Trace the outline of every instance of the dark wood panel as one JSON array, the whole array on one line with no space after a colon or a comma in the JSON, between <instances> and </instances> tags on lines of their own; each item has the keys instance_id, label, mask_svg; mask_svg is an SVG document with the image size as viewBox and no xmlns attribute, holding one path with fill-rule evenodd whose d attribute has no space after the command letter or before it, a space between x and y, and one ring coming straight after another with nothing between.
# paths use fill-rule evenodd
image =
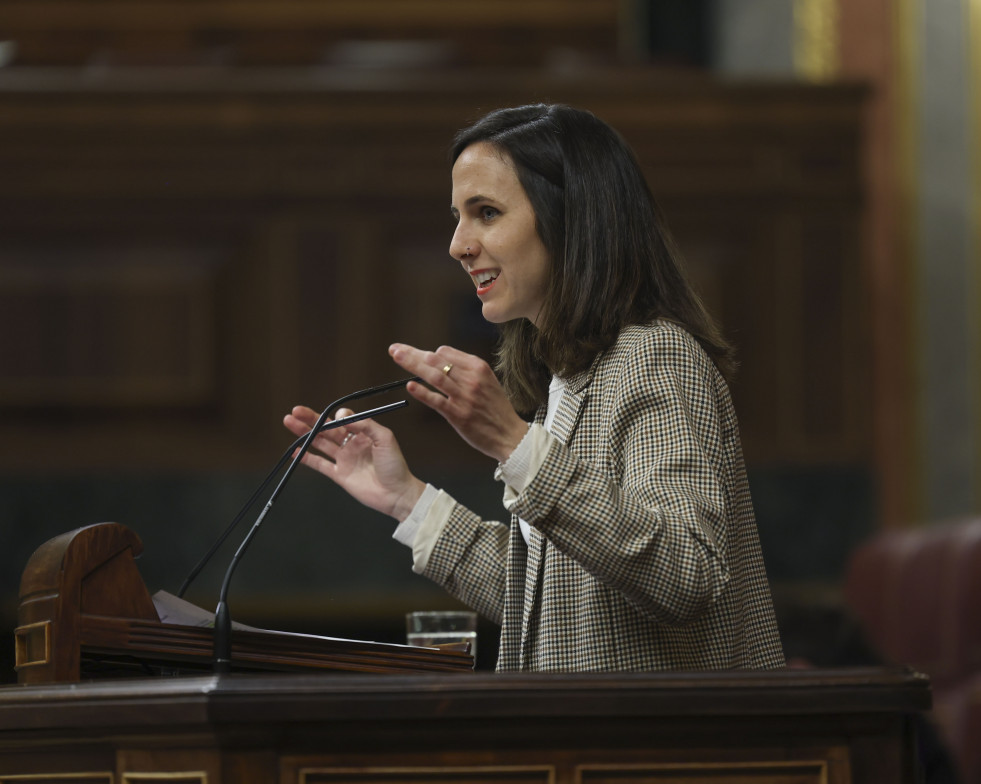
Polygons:
<instances>
[{"instance_id":1,"label":"dark wood panel","mask_svg":"<svg viewBox=\"0 0 981 784\"><path fill-rule=\"evenodd\" d=\"M229 62L240 64L316 64L326 60L371 65L382 63L412 66L433 64L539 63L556 47L611 57L617 49L618 13L622 11L619 0L499 0L495 4L460 3L449 0L284 0L272 4L248 0L182 2L139 0L1 0L0 10L5 36L18 42L18 61L26 65L82 63L174 64Z\"/></svg>"},{"instance_id":2,"label":"dark wood panel","mask_svg":"<svg viewBox=\"0 0 981 784\"><path fill-rule=\"evenodd\" d=\"M0 249L0 332L11 337L0 344L0 363L5 369L0 382L0 406L15 407L199 406L217 401L215 349L218 320L213 296L222 259L201 246L161 248L152 243L95 247L70 243L63 236L57 244Z\"/></svg>"},{"instance_id":3,"label":"dark wood panel","mask_svg":"<svg viewBox=\"0 0 981 784\"><path fill-rule=\"evenodd\" d=\"M560 100L591 109L620 129L635 149L689 261L692 277L740 350L743 368L733 388L749 461L861 462L869 449L868 348L863 341L861 130L863 89L853 86L738 85L696 78L677 80L644 70L594 71L561 78L534 71L460 71L429 76L403 72L300 71L109 71L96 79L75 71L0 71L0 225L5 241L0 257L7 335L21 335L3 348L7 373L0 385L0 426L7 469L74 467L80 453L89 467L265 466L285 442L281 414L300 401L319 407L350 390L399 377L385 350L395 339L432 347L448 342L489 356L495 334L483 322L469 283L446 253L449 237L447 143L454 132L490 107L541 99ZM408 452L458 467L483 465L436 416L413 408L396 416Z\"/></svg>"}]
</instances>

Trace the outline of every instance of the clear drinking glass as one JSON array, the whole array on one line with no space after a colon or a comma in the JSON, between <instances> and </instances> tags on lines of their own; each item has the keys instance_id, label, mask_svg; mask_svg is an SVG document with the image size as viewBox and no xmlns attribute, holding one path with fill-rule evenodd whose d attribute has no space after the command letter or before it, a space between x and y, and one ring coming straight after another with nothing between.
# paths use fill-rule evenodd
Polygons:
<instances>
[{"instance_id":1,"label":"clear drinking glass","mask_svg":"<svg viewBox=\"0 0 981 784\"><path fill-rule=\"evenodd\" d=\"M414 646L427 647L448 643L470 642L470 653L476 660L477 630L477 613L468 611L417 611L406 614L406 633L407 644Z\"/></svg>"}]
</instances>

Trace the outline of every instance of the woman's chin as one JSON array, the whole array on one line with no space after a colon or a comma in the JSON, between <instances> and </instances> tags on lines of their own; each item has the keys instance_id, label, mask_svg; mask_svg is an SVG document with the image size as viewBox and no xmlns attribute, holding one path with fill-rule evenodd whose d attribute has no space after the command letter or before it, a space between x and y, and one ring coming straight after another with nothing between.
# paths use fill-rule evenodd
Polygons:
<instances>
[{"instance_id":1,"label":"woman's chin","mask_svg":"<svg viewBox=\"0 0 981 784\"><path fill-rule=\"evenodd\" d=\"M495 309L492 305L484 304L482 310L482 316L487 322L495 324L501 324L512 319L512 318L502 314L499 310Z\"/></svg>"}]
</instances>

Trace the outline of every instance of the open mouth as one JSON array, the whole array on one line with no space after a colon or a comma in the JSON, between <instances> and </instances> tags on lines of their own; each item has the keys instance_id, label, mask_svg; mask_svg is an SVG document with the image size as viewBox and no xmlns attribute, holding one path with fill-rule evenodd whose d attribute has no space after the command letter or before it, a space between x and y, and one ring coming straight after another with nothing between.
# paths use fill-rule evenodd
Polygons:
<instances>
[{"instance_id":1,"label":"open mouth","mask_svg":"<svg viewBox=\"0 0 981 784\"><path fill-rule=\"evenodd\" d=\"M478 289L477 290L478 294L483 292L489 289L497 279L499 273L492 271L479 271L472 274Z\"/></svg>"}]
</instances>

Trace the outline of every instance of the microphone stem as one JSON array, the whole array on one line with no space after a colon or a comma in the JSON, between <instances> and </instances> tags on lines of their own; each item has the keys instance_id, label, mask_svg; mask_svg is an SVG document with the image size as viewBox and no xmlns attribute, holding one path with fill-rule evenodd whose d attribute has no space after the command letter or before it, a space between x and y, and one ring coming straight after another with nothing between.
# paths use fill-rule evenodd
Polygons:
<instances>
[{"instance_id":1,"label":"microphone stem","mask_svg":"<svg viewBox=\"0 0 981 784\"><path fill-rule=\"evenodd\" d=\"M274 477L286 463L293 452L304 441L305 435L295 440L232 521L187 576L178 591L177 596L182 598L193 581L236 527ZM410 381L422 381L417 375L409 378L383 384L351 393L336 400L327 407L321 421L331 414L344 403L376 395L406 384Z\"/></svg>"},{"instance_id":2,"label":"microphone stem","mask_svg":"<svg viewBox=\"0 0 981 784\"><path fill-rule=\"evenodd\" d=\"M319 433L407 406L404 400L353 415L324 424L331 408L325 409L314 426L306 436L267 502L233 556L224 577L220 590L215 615L213 641L213 653L214 673L219 674L228 674L231 670L231 617L227 599L232 577L237 566L276 499L299 464L315 438Z\"/></svg>"},{"instance_id":3,"label":"microphone stem","mask_svg":"<svg viewBox=\"0 0 981 784\"><path fill-rule=\"evenodd\" d=\"M231 616L227 600L228 592L233 574L242 556L257 532L261 524L274 502L274 497L271 497L253 524L250 530L237 549L226 572L220 589L218 604L215 612L213 649L214 653L214 673L219 674L228 674L231 670ZM283 484L285 478L277 488L277 493Z\"/></svg>"}]
</instances>

